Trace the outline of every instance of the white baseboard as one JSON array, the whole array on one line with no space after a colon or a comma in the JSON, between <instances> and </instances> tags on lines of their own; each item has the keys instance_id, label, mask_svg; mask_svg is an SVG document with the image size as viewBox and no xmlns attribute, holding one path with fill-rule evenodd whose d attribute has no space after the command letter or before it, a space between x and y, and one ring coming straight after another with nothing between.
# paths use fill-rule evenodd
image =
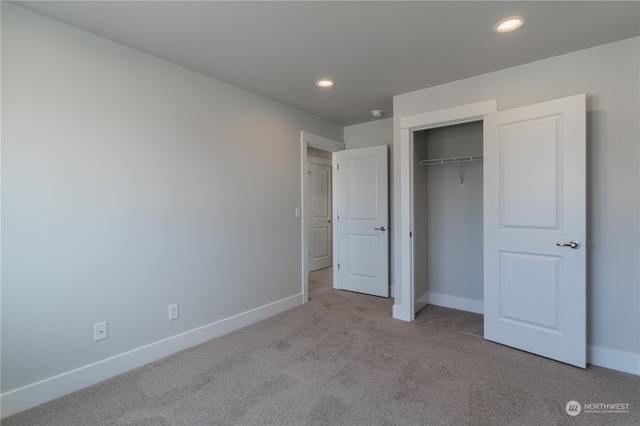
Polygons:
<instances>
[{"instance_id":1,"label":"white baseboard","mask_svg":"<svg viewBox=\"0 0 640 426\"><path fill-rule=\"evenodd\" d=\"M484 310L484 302L480 300L464 298L450 295L428 292L420 296L416 301L416 305L414 308L418 311L428 304L450 308L482 314ZM407 307L403 305L394 305L392 311L393 318L408 321L412 321L415 319L410 317Z\"/></svg>"},{"instance_id":2,"label":"white baseboard","mask_svg":"<svg viewBox=\"0 0 640 426\"><path fill-rule=\"evenodd\" d=\"M399 320L406 321L408 322L413 321L406 306L402 305L394 304L392 308L392 317Z\"/></svg>"},{"instance_id":3,"label":"white baseboard","mask_svg":"<svg viewBox=\"0 0 640 426\"><path fill-rule=\"evenodd\" d=\"M5 417L36 406L43 403L123 373L206 341L223 335L290 309L302 304L302 294L299 294L180 334L61 374L5 393L0 396L1 416ZM597 346L588 346L588 363L594 365L640 376L640 355ZM436 305L474 312L482 314L482 301L434 293L429 293L429 303ZM399 304L393 306L393 317L407 321L411 319L404 319L406 313Z\"/></svg>"},{"instance_id":4,"label":"white baseboard","mask_svg":"<svg viewBox=\"0 0 640 426\"><path fill-rule=\"evenodd\" d=\"M597 346L587 346L587 362L590 364L602 367L624 372L640 376L640 354L635 354Z\"/></svg>"},{"instance_id":5,"label":"white baseboard","mask_svg":"<svg viewBox=\"0 0 640 426\"><path fill-rule=\"evenodd\" d=\"M428 292L426 298L423 302L434 305L455 309L481 314L484 312L484 302L480 300L465 298L451 295Z\"/></svg>"},{"instance_id":6,"label":"white baseboard","mask_svg":"<svg viewBox=\"0 0 640 426\"><path fill-rule=\"evenodd\" d=\"M603 367L640 376L640 354L636 354L603 347L593 346L587 346L587 362L592 365ZM428 293L426 299L421 301L430 304L482 314L484 305L482 301L435 293Z\"/></svg>"},{"instance_id":7,"label":"white baseboard","mask_svg":"<svg viewBox=\"0 0 640 426\"><path fill-rule=\"evenodd\" d=\"M301 293L215 322L132 350L58 375L5 393L0 396L1 417L5 417L36 406L43 403L110 378L193 346L223 335L303 304L303 295Z\"/></svg>"}]
</instances>

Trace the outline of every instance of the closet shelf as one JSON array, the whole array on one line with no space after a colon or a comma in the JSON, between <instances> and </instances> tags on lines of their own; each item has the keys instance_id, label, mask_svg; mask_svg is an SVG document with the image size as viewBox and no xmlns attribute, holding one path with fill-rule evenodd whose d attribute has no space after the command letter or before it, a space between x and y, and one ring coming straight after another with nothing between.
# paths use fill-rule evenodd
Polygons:
<instances>
[{"instance_id":1,"label":"closet shelf","mask_svg":"<svg viewBox=\"0 0 640 426\"><path fill-rule=\"evenodd\" d=\"M446 164L460 163L464 162L479 161L483 159L483 155L474 155L470 156L464 156L443 158L437 159L421 160L419 163L420 166L424 166Z\"/></svg>"}]
</instances>

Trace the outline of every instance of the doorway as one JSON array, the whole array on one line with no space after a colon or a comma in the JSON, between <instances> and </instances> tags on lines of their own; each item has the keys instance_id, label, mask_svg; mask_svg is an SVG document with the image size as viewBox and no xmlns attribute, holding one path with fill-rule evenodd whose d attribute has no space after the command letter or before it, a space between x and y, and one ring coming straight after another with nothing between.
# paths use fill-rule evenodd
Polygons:
<instances>
[{"instance_id":1,"label":"doorway","mask_svg":"<svg viewBox=\"0 0 640 426\"><path fill-rule=\"evenodd\" d=\"M398 216L396 220L396 227L399 231L399 240L400 256L396 256L396 269L399 273L396 279L399 289L400 297L396 297L392 317L406 321L413 321L418 310L423 308L427 302L425 294L417 294L427 289L421 287L415 288L414 283L415 274L414 265L418 261L413 254L416 247L416 241L413 237L415 224L414 211L414 174L417 167L414 149L414 136L423 130L440 128L467 123L482 122L484 116L497 111L497 99L485 101L438 111L414 115L400 118L400 140L398 156L399 160L396 175L399 181L401 202Z\"/></svg>"},{"instance_id":2,"label":"doorway","mask_svg":"<svg viewBox=\"0 0 640 426\"><path fill-rule=\"evenodd\" d=\"M308 146L307 152L309 185L309 204L308 249L309 272L308 279L308 297L311 301L316 295L333 288L333 222L332 209L333 201L332 178L332 152Z\"/></svg>"},{"instance_id":3,"label":"doorway","mask_svg":"<svg viewBox=\"0 0 640 426\"><path fill-rule=\"evenodd\" d=\"M483 218L484 292L483 296L484 338L499 343L584 368L586 364L586 254L583 243L586 237L586 208L585 197L586 175L586 95L580 94L497 112L495 100L400 119L400 177L401 196L399 225L402 254L400 265L402 300L394 308L394 318L412 321L423 300L415 284L416 242L413 233L417 219L414 215L415 195L414 171L416 134L421 130L483 120Z\"/></svg>"},{"instance_id":4,"label":"doorway","mask_svg":"<svg viewBox=\"0 0 640 426\"><path fill-rule=\"evenodd\" d=\"M309 157L316 150L332 152L332 199L331 216L335 226L332 226L333 251L332 286L336 288L389 297L388 217L388 146L362 148L345 151L344 143L302 131L301 138L301 164L302 214L296 209L296 217L301 217L302 243L302 287L303 303L307 303L309 296L309 279L310 263L309 244L310 243L312 198ZM335 221L341 216L345 225L340 227ZM338 215L339 204L346 213ZM337 178L338 168L342 174L339 183ZM344 257L344 262L337 260ZM346 235L348 241L344 241Z\"/></svg>"},{"instance_id":5,"label":"doorway","mask_svg":"<svg viewBox=\"0 0 640 426\"><path fill-rule=\"evenodd\" d=\"M333 250L332 183L332 156L331 152L313 148L307 148L309 187L309 228L308 232L309 242L308 250L309 262L309 273L322 269L328 268L333 265Z\"/></svg>"},{"instance_id":6,"label":"doorway","mask_svg":"<svg viewBox=\"0 0 640 426\"><path fill-rule=\"evenodd\" d=\"M301 242L302 264L301 276L303 303L307 303L309 299L310 247L311 212L312 206L310 170L310 157L318 157L326 159L330 158L333 165L335 152L345 149L344 143L308 132L302 131L300 140L301 166L301 191L302 195L301 224L302 237ZM336 215L336 205L333 201L336 183L335 170L332 166L331 171L331 210L330 215L332 222ZM330 282L332 287L335 280L336 268L330 267L325 269L321 269L323 286ZM335 242L335 227L331 226L331 239ZM331 264L335 263L333 259L335 253L332 242ZM314 279L320 274L314 272ZM327 273L330 277L330 281L326 276Z\"/></svg>"},{"instance_id":7,"label":"doorway","mask_svg":"<svg viewBox=\"0 0 640 426\"><path fill-rule=\"evenodd\" d=\"M483 310L483 132L482 121L416 131L413 136L414 171L413 175L414 259L414 279L416 314L428 304L481 314Z\"/></svg>"},{"instance_id":8,"label":"doorway","mask_svg":"<svg viewBox=\"0 0 640 426\"><path fill-rule=\"evenodd\" d=\"M315 297L329 290L334 288L333 283L333 266L325 268L316 270L309 273L308 278L308 290L309 292L308 297L310 301Z\"/></svg>"}]
</instances>

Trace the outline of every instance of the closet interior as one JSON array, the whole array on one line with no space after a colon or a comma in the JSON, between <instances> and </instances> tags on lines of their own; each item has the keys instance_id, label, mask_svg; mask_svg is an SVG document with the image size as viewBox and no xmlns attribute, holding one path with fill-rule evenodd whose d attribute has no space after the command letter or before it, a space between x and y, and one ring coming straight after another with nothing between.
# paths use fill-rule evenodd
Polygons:
<instances>
[{"instance_id":1,"label":"closet interior","mask_svg":"<svg viewBox=\"0 0 640 426\"><path fill-rule=\"evenodd\" d=\"M428 304L436 305L479 313L483 310L483 129L481 121L413 132L413 208L414 280L416 312Z\"/></svg>"}]
</instances>

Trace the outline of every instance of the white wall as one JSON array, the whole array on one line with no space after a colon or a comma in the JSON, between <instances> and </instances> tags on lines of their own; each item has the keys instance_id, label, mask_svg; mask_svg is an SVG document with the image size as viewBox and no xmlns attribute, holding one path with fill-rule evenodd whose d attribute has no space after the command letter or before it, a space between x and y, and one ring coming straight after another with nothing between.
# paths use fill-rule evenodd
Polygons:
<instances>
[{"instance_id":1,"label":"white wall","mask_svg":"<svg viewBox=\"0 0 640 426\"><path fill-rule=\"evenodd\" d=\"M3 416L94 382L302 302L301 222L293 213L300 205L300 130L340 140L344 137L340 126L3 2L2 7L2 390ZM109 339L93 342L93 323L109 322ZM180 319L168 322L167 306L179 302Z\"/></svg>"},{"instance_id":2,"label":"white wall","mask_svg":"<svg viewBox=\"0 0 640 426\"><path fill-rule=\"evenodd\" d=\"M588 257L588 329L589 363L640 373L640 274L638 260L640 256L639 163L640 70L639 63L640 38L626 40L398 96L394 97L394 146L396 170L399 162L399 121L401 117L497 98L499 111L581 93L587 93L588 207L589 252ZM395 271L397 283L401 256L399 237L395 235ZM399 218L400 198L394 200L395 217ZM399 180L394 180L394 192L400 195ZM396 288L396 296L401 302L402 296ZM400 225L397 219L394 223L396 230Z\"/></svg>"}]
</instances>

